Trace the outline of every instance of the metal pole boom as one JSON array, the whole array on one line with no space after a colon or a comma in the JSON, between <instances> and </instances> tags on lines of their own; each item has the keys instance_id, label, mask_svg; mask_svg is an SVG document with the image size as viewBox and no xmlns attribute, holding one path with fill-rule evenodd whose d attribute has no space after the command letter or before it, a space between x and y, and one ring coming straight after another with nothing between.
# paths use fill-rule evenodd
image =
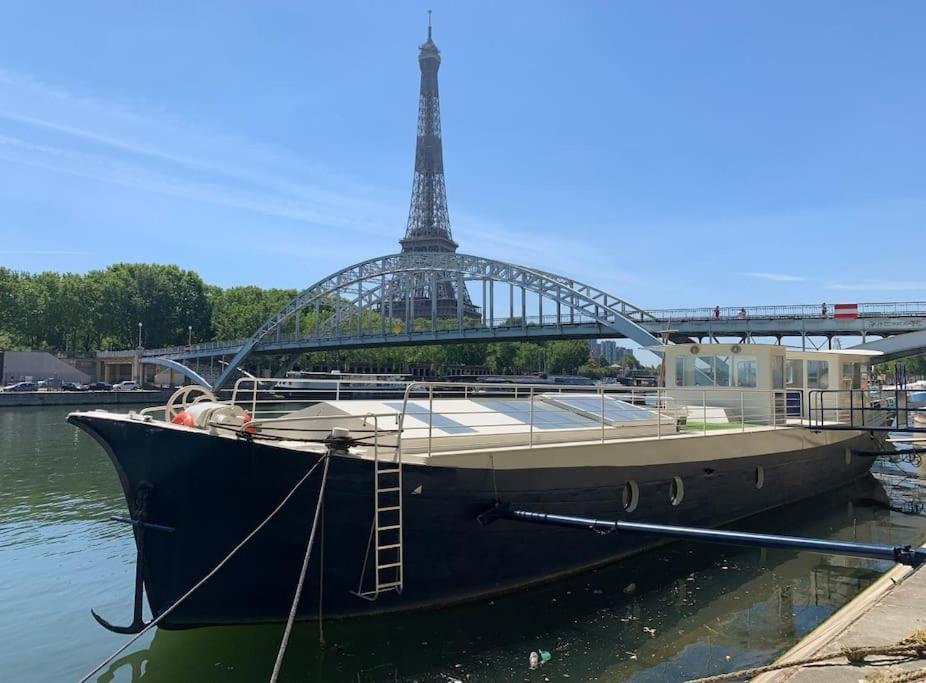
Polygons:
<instances>
[{"instance_id":1,"label":"metal pole boom","mask_svg":"<svg viewBox=\"0 0 926 683\"><path fill-rule=\"evenodd\" d=\"M926 549L903 546L894 546L756 533L621 521L604 520L526 511L497 506L480 516L480 522L486 524L496 519L504 519L556 526L579 528L599 532L618 532L730 545L791 549L818 553L862 557L888 560L916 567L926 561Z\"/></svg>"}]
</instances>

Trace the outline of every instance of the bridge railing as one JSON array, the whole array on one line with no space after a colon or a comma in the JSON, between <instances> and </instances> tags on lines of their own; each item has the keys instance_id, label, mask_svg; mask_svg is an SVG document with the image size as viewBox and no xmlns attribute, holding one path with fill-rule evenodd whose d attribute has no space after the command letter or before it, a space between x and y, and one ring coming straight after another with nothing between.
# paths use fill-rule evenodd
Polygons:
<instances>
[{"instance_id":1,"label":"bridge railing","mask_svg":"<svg viewBox=\"0 0 926 683\"><path fill-rule=\"evenodd\" d=\"M658 321L667 324L691 321L731 321L755 319L821 319L834 317L833 305L828 305L825 316L821 304L721 307L717 312L713 307L658 309L639 314L628 312L627 316L639 323ZM405 321L395 318L387 321L385 327L378 321L367 320L360 324L349 318L339 325L318 329L306 329L300 332L271 334L260 345L316 340L321 341L361 337L397 337L422 334L452 335L460 330L457 320L437 320L433 325L427 319L416 319L410 327ZM564 310L560 315L552 314L495 318L487 320L464 319L464 330L505 330L542 327L546 328L596 324L596 317ZM100 351L97 355L101 358L121 358L138 354L143 356L202 355L232 355L249 340L237 339L195 343L189 347L182 345L149 349L131 349L119 351ZM858 318L926 317L926 302L858 303Z\"/></svg>"},{"instance_id":2,"label":"bridge railing","mask_svg":"<svg viewBox=\"0 0 926 683\"><path fill-rule=\"evenodd\" d=\"M825 315L822 304L782 305L736 307L719 307L719 311L715 311L715 307L659 309L647 311L659 321L676 322L710 320L734 320L747 318L766 319L787 319L830 318L834 316L833 304L827 304ZM926 317L926 302L885 302L881 303L857 303L858 317L863 318L892 317Z\"/></svg>"}]
</instances>

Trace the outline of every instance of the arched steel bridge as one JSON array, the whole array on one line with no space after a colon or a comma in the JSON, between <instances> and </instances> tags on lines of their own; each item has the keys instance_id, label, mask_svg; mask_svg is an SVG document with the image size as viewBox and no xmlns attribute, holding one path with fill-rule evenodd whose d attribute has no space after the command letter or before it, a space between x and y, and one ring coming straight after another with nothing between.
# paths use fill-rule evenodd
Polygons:
<instances>
[{"instance_id":1,"label":"arched steel bridge","mask_svg":"<svg viewBox=\"0 0 926 683\"><path fill-rule=\"evenodd\" d=\"M656 319L638 307L594 287L560 275L487 258L457 253L411 252L374 258L345 268L309 286L261 326L250 338L199 344L188 347L144 350L142 363L166 366L216 390L228 386L252 354L276 354L297 357L302 353L321 350L421 344L529 339L537 341L560 338L625 337L644 345L660 344L660 340L640 324ZM438 319L435 309L429 320L412 319L415 291L435 291L436 278L455 278L458 292L468 283L476 283L483 288L483 320L466 317L461 302L455 320ZM203 368L203 361L211 361L212 373ZM215 359L228 359L216 369ZM497 321L496 312L504 312L506 317ZM499 297L499 285L508 292Z\"/></svg>"},{"instance_id":2,"label":"arched steel bridge","mask_svg":"<svg viewBox=\"0 0 926 683\"><path fill-rule=\"evenodd\" d=\"M191 346L99 353L101 357L123 358L141 356L141 363L163 366L216 389L227 387L253 355L277 355L295 362L301 354L313 351L443 343L626 337L645 346L661 343L657 337L671 331L672 339L727 337L775 337L830 338L839 335L890 337L896 340L888 353L895 358L926 350L919 337L908 333L926 330L926 302L858 303L858 318L841 319L821 313L820 304L734 308L677 309L646 311L597 288L560 275L487 258L457 253L410 252L374 258L345 268L306 288L248 338L196 344ZM482 288L482 319L473 319L459 306L455 320L439 319L434 308L429 319L412 319L412 311L421 311L421 302L414 301L415 292L434 290L435 278L453 278L456 290L468 283Z\"/></svg>"}]
</instances>

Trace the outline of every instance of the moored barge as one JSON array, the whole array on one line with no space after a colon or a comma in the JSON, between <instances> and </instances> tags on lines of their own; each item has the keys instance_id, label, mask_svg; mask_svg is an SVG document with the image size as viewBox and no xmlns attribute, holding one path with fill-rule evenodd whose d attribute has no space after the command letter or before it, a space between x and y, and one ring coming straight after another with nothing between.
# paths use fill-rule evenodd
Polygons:
<instances>
[{"instance_id":1,"label":"moored barge","mask_svg":"<svg viewBox=\"0 0 926 683\"><path fill-rule=\"evenodd\" d=\"M152 614L160 615L207 573L272 512L312 466L329 457L320 533L298 615L302 619L358 616L439 606L515 590L614 561L658 544L656 538L579 534L570 530L501 520L484 527L476 519L499 502L542 512L707 527L720 525L830 490L867 474L873 453L884 449L881 437L860 429L829 430L811 427L811 393L834 386L845 390L816 395L828 421L859 408L868 356L843 352L789 357L784 346L691 344L666 346L664 388L516 386L506 395L480 394L478 385L409 384L403 398L323 401L283 413L247 414L257 398L237 393L227 402L204 394L194 403L187 388L164 409L166 420L156 419L153 411L122 415L98 411L72 413L67 419L99 440L117 469L139 544L141 573ZM284 620L289 610L321 488L321 477L313 474L247 546L159 625L170 628Z\"/></svg>"}]
</instances>

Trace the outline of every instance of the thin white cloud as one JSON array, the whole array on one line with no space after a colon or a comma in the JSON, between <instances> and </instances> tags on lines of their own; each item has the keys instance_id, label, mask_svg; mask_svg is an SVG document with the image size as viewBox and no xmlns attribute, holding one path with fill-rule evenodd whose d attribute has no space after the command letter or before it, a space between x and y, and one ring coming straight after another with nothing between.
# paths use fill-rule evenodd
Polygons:
<instances>
[{"instance_id":1,"label":"thin white cloud","mask_svg":"<svg viewBox=\"0 0 926 683\"><path fill-rule=\"evenodd\" d=\"M825 288L830 290L845 291L913 291L920 290L926 293L926 281L906 281L884 280L867 280L858 282L846 283L835 282L826 284Z\"/></svg>"},{"instance_id":2,"label":"thin white cloud","mask_svg":"<svg viewBox=\"0 0 926 683\"><path fill-rule=\"evenodd\" d=\"M805 277L791 274L760 272L747 272L741 274L746 276L756 278L778 282L804 282L808 280Z\"/></svg>"},{"instance_id":3,"label":"thin white cloud","mask_svg":"<svg viewBox=\"0 0 926 683\"><path fill-rule=\"evenodd\" d=\"M74 250L40 249L26 249L24 250L0 250L0 255L24 255L28 256L51 255L85 255L91 253L86 251Z\"/></svg>"}]
</instances>

